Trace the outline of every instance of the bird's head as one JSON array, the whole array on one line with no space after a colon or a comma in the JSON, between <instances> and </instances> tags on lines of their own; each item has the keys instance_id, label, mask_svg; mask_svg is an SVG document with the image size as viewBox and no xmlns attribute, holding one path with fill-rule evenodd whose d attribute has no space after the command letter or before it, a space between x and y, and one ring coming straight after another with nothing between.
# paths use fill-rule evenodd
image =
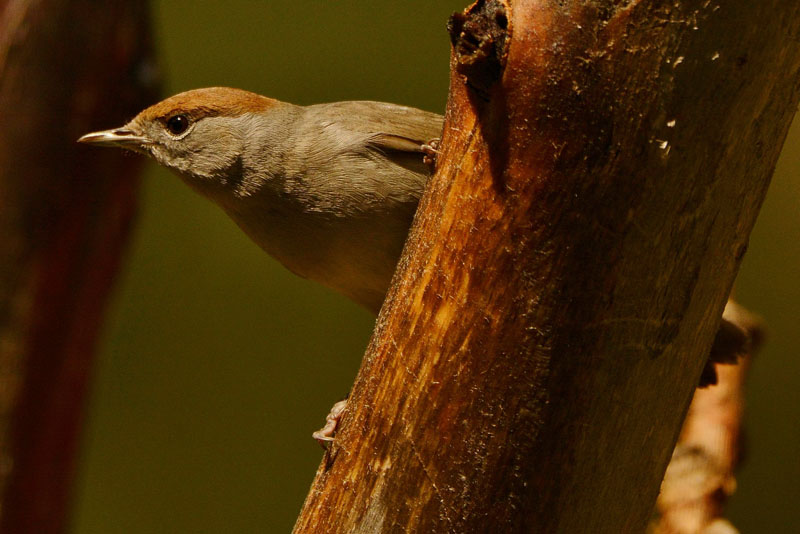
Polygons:
<instances>
[{"instance_id":1,"label":"bird's head","mask_svg":"<svg viewBox=\"0 0 800 534\"><path fill-rule=\"evenodd\" d=\"M90 133L81 137L78 142L101 146L119 147L152 156L158 163L176 172L192 186L205 190L227 185L232 180L236 180L241 173L241 158L249 135L266 113L283 105L281 102L243 90L219 87L183 91L144 110L122 127Z\"/></svg>"}]
</instances>

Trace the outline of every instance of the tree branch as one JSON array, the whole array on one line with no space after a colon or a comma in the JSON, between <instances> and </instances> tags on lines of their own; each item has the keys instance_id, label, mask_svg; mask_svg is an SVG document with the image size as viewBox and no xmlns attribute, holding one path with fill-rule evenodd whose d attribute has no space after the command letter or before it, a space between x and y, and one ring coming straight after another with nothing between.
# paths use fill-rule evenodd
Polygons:
<instances>
[{"instance_id":1,"label":"tree branch","mask_svg":"<svg viewBox=\"0 0 800 534\"><path fill-rule=\"evenodd\" d=\"M481 0L455 19L451 87L439 166L426 193L341 424L342 432L322 463L294 533L459 532L614 533L644 531L679 430L720 321L720 317L798 99L800 4L775 0L644 2L522 0L508 3Z\"/></svg>"},{"instance_id":2,"label":"tree branch","mask_svg":"<svg viewBox=\"0 0 800 534\"><path fill-rule=\"evenodd\" d=\"M9 0L0 9L0 267L0 485L2 492L0 530L7 534L64 532L84 405L96 340L104 310L135 211L140 161L123 161L114 154L91 153L74 142L80 134L129 117L153 97L154 69L149 44L146 2L117 1L100 4L91 1Z\"/></svg>"},{"instance_id":3,"label":"tree branch","mask_svg":"<svg viewBox=\"0 0 800 534\"><path fill-rule=\"evenodd\" d=\"M738 531L722 517L723 507L736 488L735 470L740 462L740 443L744 405L744 391L745 379L753 356L758 352L764 337L761 321L732 300L728 300L723 317L746 334L745 354L737 355L737 365L716 365L717 385L696 390L671 460L666 471L657 503L658 518L651 523L651 534L733 534Z\"/></svg>"}]
</instances>

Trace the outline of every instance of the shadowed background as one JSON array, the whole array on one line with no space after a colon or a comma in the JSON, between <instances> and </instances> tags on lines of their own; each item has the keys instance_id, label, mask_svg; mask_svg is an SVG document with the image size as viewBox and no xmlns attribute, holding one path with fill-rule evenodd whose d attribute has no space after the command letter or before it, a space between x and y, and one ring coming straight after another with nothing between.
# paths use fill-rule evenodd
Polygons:
<instances>
[{"instance_id":1,"label":"shadowed background","mask_svg":"<svg viewBox=\"0 0 800 534\"><path fill-rule=\"evenodd\" d=\"M107 324L97 368L73 510L72 533L255 532L289 532L322 454L309 434L322 424L330 405L348 392L371 331L373 317L349 301L315 284L294 277L249 241L219 209L190 191L176 177L151 164L145 181L140 219ZM165 95L192 88L217 85L239 87L298 104L354 99L386 100L443 113L447 92L449 43L444 25L450 13L467 5L466 0L386 2L348 1L234 1L210 4L174 0L153 2L154 27L165 80ZM770 338L752 369L747 417L748 457L728 514L742 532L794 533L800 526L800 487L800 366L793 351L800 343L800 288L797 283L800 260L800 124L792 128L737 283L738 300L766 318Z\"/></svg>"}]
</instances>

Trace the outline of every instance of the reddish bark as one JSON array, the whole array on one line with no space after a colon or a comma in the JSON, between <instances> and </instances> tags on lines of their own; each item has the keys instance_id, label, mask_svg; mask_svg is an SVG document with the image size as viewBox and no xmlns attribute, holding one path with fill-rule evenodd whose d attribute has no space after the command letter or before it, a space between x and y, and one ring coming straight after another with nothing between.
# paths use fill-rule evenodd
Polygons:
<instances>
[{"instance_id":1,"label":"reddish bark","mask_svg":"<svg viewBox=\"0 0 800 534\"><path fill-rule=\"evenodd\" d=\"M98 330L135 211L140 161L122 161L115 155L94 152L74 143L79 135L103 125L123 121L153 98L155 69L150 53L147 2L138 1L88 2L10 0L0 10L0 186L0 418L2 512L0 531L7 533L57 533L65 530L78 441Z\"/></svg>"},{"instance_id":2,"label":"reddish bark","mask_svg":"<svg viewBox=\"0 0 800 534\"><path fill-rule=\"evenodd\" d=\"M637 533L645 529L682 422L720 322L720 317L800 94L799 4L777 0L643 2L521 0L514 2L478 1L467 16L455 18L451 88L439 167L423 199L395 279L343 417L340 435L323 461L294 533L458 532Z\"/></svg>"}]
</instances>

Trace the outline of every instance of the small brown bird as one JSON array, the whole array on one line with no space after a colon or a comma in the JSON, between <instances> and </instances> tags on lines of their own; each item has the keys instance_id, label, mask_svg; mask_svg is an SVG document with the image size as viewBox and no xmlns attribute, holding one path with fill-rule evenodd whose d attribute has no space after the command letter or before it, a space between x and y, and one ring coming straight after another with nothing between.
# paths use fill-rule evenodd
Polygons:
<instances>
[{"instance_id":1,"label":"small brown bird","mask_svg":"<svg viewBox=\"0 0 800 534\"><path fill-rule=\"evenodd\" d=\"M190 187L217 203L257 244L295 273L333 288L377 314L391 280L419 200L431 171L425 160L432 154L431 143L440 136L444 118L437 114L398 105L367 101L351 101L301 107L232 88L205 88L180 93L148 108L120 128L87 134L78 141L103 146L117 146L152 156L158 163L176 172ZM710 360L700 385L716 382L713 362L733 363L747 341L747 335L736 325L724 320ZM345 404L335 404L325 428L314 435L321 442L330 440Z\"/></svg>"},{"instance_id":2,"label":"small brown bird","mask_svg":"<svg viewBox=\"0 0 800 534\"><path fill-rule=\"evenodd\" d=\"M370 101L350 101L300 107L237 89L216 87L182 92L150 107L120 128L87 134L78 142L125 148L151 156L162 165L176 172L191 188L218 204L253 241L293 272L335 289L376 314L382 304L430 170L424 160L431 152L430 142L441 135L443 116L409 107Z\"/></svg>"}]
</instances>

